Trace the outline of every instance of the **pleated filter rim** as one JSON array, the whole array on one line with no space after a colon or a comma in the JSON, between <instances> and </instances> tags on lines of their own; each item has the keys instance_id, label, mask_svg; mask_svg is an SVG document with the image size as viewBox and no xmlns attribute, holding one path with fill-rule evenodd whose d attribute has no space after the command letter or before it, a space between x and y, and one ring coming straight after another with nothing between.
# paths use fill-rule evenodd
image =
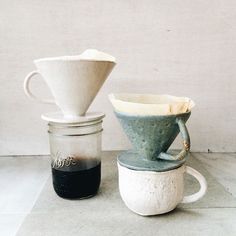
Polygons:
<instances>
[{"instance_id":1,"label":"pleated filter rim","mask_svg":"<svg viewBox=\"0 0 236 236\"><path fill-rule=\"evenodd\" d=\"M119 112L123 112L128 114L139 115L168 115L179 114L191 111L195 104L190 98L186 97L179 97L166 94L159 95L155 94L144 94L122 93L116 93L112 94L109 94L109 98L115 110Z\"/></svg>"}]
</instances>

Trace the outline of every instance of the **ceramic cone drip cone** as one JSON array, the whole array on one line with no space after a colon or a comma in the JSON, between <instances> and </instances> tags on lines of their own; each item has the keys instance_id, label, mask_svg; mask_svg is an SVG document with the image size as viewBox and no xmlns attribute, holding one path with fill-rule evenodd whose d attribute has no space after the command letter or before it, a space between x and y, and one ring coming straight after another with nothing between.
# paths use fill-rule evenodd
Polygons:
<instances>
[{"instance_id":1,"label":"ceramic cone drip cone","mask_svg":"<svg viewBox=\"0 0 236 236\"><path fill-rule=\"evenodd\" d=\"M178 124L175 120L180 119L185 123L190 116L190 112L176 115L164 116L134 116L128 115L124 113L115 112L115 113L121 124L123 129L133 146L135 150L139 153L142 158L149 160L156 160L161 157L160 154L166 152L173 142L180 131Z\"/></svg>"},{"instance_id":2,"label":"ceramic cone drip cone","mask_svg":"<svg viewBox=\"0 0 236 236\"><path fill-rule=\"evenodd\" d=\"M115 109L115 113L121 124L124 131L131 142L134 148L139 154L140 157L147 160L154 161L158 159L173 160L183 160L188 154L190 147L190 138L185 124L191 114L191 110L195 103L191 99L184 97L178 97L167 95L136 94L110 94L109 98ZM169 148L179 133L181 133L183 140L183 148L175 157L166 153Z\"/></svg>"},{"instance_id":3,"label":"ceramic cone drip cone","mask_svg":"<svg viewBox=\"0 0 236 236\"><path fill-rule=\"evenodd\" d=\"M47 100L39 99L35 97L29 89L29 82L32 76L38 73L41 75L49 87L54 98L54 102L62 111L66 119L70 120L80 116L84 116L90 105L115 65L115 58L105 53L93 49L89 49L80 55L74 56L67 56L51 58L46 58L35 60L34 62L38 70L33 72L26 77L24 85L25 93L32 98L42 102L50 102Z\"/></svg>"}]
</instances>

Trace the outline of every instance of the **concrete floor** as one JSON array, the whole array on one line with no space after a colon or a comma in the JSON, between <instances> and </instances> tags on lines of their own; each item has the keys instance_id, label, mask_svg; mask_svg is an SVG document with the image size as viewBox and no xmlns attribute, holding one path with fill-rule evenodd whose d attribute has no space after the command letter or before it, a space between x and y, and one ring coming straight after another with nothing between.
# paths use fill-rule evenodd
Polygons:
<instances>
[{"instance_id":1,"label":"concrete floor","mask_svg":"<svg viewBox=\"0 0 236 236\"><path fill-rule=\"evenodd\" d=\"M124 235L182 235L236 235L236 154L192 153L188 160L188 164L198 170L206 177L209 187L208 191L204 198L197 202L192 204L180 204L177 209L170 213L163 215L152 217L141 217L131 212L123 203L119 195L117 179L116 156L118 152L104 152L102 159L102 184L98 195L90 199L80 200L64 200L58 197L52 189L50 171L50 162L49 157L42 156L20 157L0 157L0 235L6 236L11 235L27 236L36 235L54 235L58 236L63 235L102 236L111 235L123 236ZM186 175L186 194L197 191L198 185L194 179Z\"/></svg>"}]
</instances>

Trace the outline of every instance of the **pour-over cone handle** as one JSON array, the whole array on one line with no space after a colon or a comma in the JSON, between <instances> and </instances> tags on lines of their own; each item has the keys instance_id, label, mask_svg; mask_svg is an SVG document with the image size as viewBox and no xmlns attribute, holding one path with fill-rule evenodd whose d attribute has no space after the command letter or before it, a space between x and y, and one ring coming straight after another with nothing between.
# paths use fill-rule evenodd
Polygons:
<instances>
[{"instance_id":1,"label":"pour-over cone handle","mask_svg":"<svg viewBox=\"0 0 236 236\"><path fill-rule=\"evenodd\" d=\"M23 84L25 94L30 98L39 102L44 103L51 104L55 104L55 101L53 100L47 99L43 99L39 98L32 93L29 86L31 80L33 76L38 75L36 74L41 74L37 71L33 71L29 73L26 77L24 81L24 86Z\"/></svg>"},{"instance_id":2,"label":"pour-over cone handle","mask_svg":"<svg viewBox=\"0 0 236 236\"><path fill-rule=\"evenodd\" d=\"M182 160L188 155L190 148L190 139L188 131L184 121L180 118L176 118L176 122L178 125L183 141L183 147L180 153L174 156L171 155L163 152L159 154L159 158L161 159L168 160Z\"/></svg>"}]
</instances>

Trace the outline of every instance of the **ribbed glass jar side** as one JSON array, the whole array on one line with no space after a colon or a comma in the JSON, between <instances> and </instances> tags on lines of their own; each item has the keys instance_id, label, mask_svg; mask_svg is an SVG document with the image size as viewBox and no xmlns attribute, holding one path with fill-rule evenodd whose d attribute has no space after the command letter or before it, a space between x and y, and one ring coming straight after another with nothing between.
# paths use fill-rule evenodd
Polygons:
<instances>
[{"instance_id":1,"label":"ribbed glass jar side","mask_svg":"<svg viewBox=\"0 0 236 236\"><path fill-rule=\"evenodd\" d=\"M65 124L49 122L49 136L51 159L52 168L57 169L63 169L63 171L73 171L84 170L92 168L96 166L100 163L101 159L101 145L102 137L101 139L102 127L102 119L87 122L70 124Z\"/></svg>"}]
</instances>

